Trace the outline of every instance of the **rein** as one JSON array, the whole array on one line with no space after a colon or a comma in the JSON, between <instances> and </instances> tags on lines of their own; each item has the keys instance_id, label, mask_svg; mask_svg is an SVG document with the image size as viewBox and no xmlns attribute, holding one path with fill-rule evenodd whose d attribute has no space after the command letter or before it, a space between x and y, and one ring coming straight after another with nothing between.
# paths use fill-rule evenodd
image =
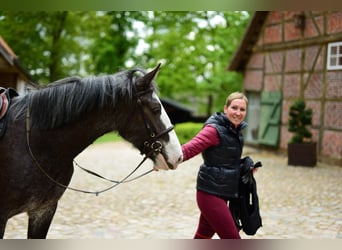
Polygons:
<instances>
[{"instance_id":1,"label":"rein","mask_svg":"<svg viewBox=\"0 0 342 250\"><path fill-rule=\"evenodd\" d=\"M149 133L150 138L144 141L143 146L144 148L140 150L141 154L145 156L135 169L130 172L126 177L119 181L112 180L104 177L92 171L82 167L74 160L74 164L84 171L97 177L108 181L114 183L113 185L107 188L103 189L99 191L91 191L74 188L63 184L57 181L48 174L42 167L34 155L31 148L30 143L30 133L31 129L30 122L30 107L28 102L27 108L26 119L26 139L29 152L32 158L36 165L43 174L50 180L57 185L63 188L78 192L89 194L94 194L97 196L101 193L105 192L123 183L127 183L133 181L142 177L154 171L154 169L149 170L138 176L130 179L127 179L130 177L136 172L149 157L155 154L161 153L162 149L162 143L158 139L162 136L168 133L174 129L174 126L171 126L163 131L156 135L153 131L149 124L143 109L142 103L140 97L143 93L137 93L137 102L140 108L141 114L144 120L145 126Z\"/></svg>"}]
</instances>

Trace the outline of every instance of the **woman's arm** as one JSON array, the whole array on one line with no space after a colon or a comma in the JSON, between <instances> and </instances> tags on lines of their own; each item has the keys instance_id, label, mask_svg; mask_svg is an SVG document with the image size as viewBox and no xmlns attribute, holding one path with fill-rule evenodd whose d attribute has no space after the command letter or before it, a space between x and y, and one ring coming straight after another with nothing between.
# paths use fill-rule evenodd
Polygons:
<instances>
[{"instance_id":1,"label":"woman's arm","mask_svg":"<svg viewBox=\"0 0 342 250\"><path fill-rule=\"evenodd\" d=\"M183 161L185 161L191 158L200 153L209 147L212 146L218 145L220 141L217 129L209 125L207 125L194 137L188 142L182 145L183 157Z\"/></svg>"}]
</instances>

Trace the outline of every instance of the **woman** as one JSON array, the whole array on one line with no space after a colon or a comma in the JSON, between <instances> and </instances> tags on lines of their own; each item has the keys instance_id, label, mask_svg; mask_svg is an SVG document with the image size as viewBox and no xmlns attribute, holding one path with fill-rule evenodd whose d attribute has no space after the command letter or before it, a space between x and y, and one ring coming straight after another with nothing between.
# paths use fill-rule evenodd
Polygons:
<instances>
[{"instance_id":1,"label":"woman","mask_svg":"<svg viewBox=\"0 0 342 250\"><path fill-rule=\"evenodd\" d=\"M211 116L205 123L202 130L192 139L187 143L182 146L184 161L189 159L202 152L204 162L200 168L197 179L197 203L201 213L198 227L194 239L211 239L216 232L220 238L227 239L240 239L239 232L235 224L227 203L230 198L236 198L238 194L239 172L239 168L243 145L243 139L241 130L248 125L244 121L246 114L248 101L245 95L239 92L234 92L227 97L224 107L224 112L219 112Z\"/></svg>"}]
</instances>

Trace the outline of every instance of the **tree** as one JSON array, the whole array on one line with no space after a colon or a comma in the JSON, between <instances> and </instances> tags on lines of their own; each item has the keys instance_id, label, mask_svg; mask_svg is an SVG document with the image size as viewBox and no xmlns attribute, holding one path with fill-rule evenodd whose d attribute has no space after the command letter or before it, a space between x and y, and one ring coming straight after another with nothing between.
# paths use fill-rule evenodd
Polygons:
<instances>
[{"instance_id":1,"label":"tree","mask_svg":"<svg viewBox=\"0 0 342 250\"><path fill-rule=\"evenodd\" d=\"M129 32L134 33L133 27L133 23L142 16L142 12L116 11L110 11L108 12L103 12L98 16L106 20L104 27L100 27L99 25L93 29L94 33L90 35L92 41L89 47L90 60L87 66L88 72L94 72L95 74L104 73L108 73L110 74L122 69L136 46L138 42L138 38L134 35L129 37ZM103 25L103 22L98 22Z\"/></svg>"},{"instance_id":2,"label":"tree","mask_svg":"<svg viewBox=\"0 0 342 250\"><path fill-rule=\"evenodd\" d=\"M0 29L0 33L19 56L21 61L29 71L33 78L39 81L52 81L65 76L70 69L65 61L75 55L74 51L79 49L79 47L73 38L73 34L69 25L68 27L69 12L64 11L60 12L15 12L7 11L1 13Z\"/></svg>"},{"instance_id":3,"label":"tree","mask_svg":"<svg viewBox=\"0 0 342 250\"><path fill-rule=\"evenodd\" d=\"M148 44L148 48L141 59L142 64L146 64L152 67L159 62L163 63L162 73L158 78L158 83L162 95L174 98L193 107L194 105L199 106L198 112L210 114L213 108L221 110L226 97L229 92L237 90L241 90L242 83L240 75L225 71L229 60L236 49L243 33L249 21L249 14L245 12L230 12L200 11L198 12L149 12L149 19L146 21L147 33L148 34L144 41Z\"/></svg>"},{"instance_id":4,"label":"tree","mask_svg":"<svg viewBox=\"0 0 342 250\"><path fill-rule=\"evenodd\" d=\"M54 11L50 12L39 11L35 12L3 11L0 14L0 33L19 56L22 63L28 69L30 73L36 81L41 83L54 81L58 79L72 75L82 75L106 73L112 73L123 67L127 52L130 48L135 46L134 40L129 40L125 34L129 30L131 25L130 12L112 12L108 13L91 11L85 12Z\"/></svg>"},{"instance_id":5,"label":"tree","mask_svg":"<svg viewBox=\"0 0 342 250\"><path fill-rule=\"evenodd\" d=\"M228 93L237 90L241 90L242 82L241 75L226 71L228 63L239 43L250 18L249 12L200 11L194 12L185 11L181 12L149 11L132 12L126 11L87 11L83 12L75 11L30 12L10 11L0 11L0 33L18 55L22 63L37 82L44 83L53 81L71 75L78 75L82 76L105 73L114 73L126 66L140 66L144 68L152 68L162 61L162 72L157 78L161 96L173 98L192 107L196 107L196 111L201 114L210 114L213 109L220 110ZM141 50L141 44L145 45L143 52L139 53L137 49Z\"/></svg>"}]
</instances>

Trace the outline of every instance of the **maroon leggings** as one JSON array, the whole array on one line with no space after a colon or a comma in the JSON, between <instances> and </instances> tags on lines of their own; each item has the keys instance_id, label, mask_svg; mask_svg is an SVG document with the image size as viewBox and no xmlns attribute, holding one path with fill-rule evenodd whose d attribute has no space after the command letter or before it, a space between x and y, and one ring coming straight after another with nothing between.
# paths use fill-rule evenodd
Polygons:
<instances>
[{"instance_id":1,"label":"maroon leggings","mask_svg":"<svg viewBox=\"0 0 342 250\"><path fill-rule=\"evenodd\" d=\"M228 206L227 205L227 200L214 195L209 194L201 191L197 191L197 203L199 208L201 212L197 231L193 239L211 239L216 232L221 239L239 239L241 238L238 231Z\"/></svg>"}]
</instances>

